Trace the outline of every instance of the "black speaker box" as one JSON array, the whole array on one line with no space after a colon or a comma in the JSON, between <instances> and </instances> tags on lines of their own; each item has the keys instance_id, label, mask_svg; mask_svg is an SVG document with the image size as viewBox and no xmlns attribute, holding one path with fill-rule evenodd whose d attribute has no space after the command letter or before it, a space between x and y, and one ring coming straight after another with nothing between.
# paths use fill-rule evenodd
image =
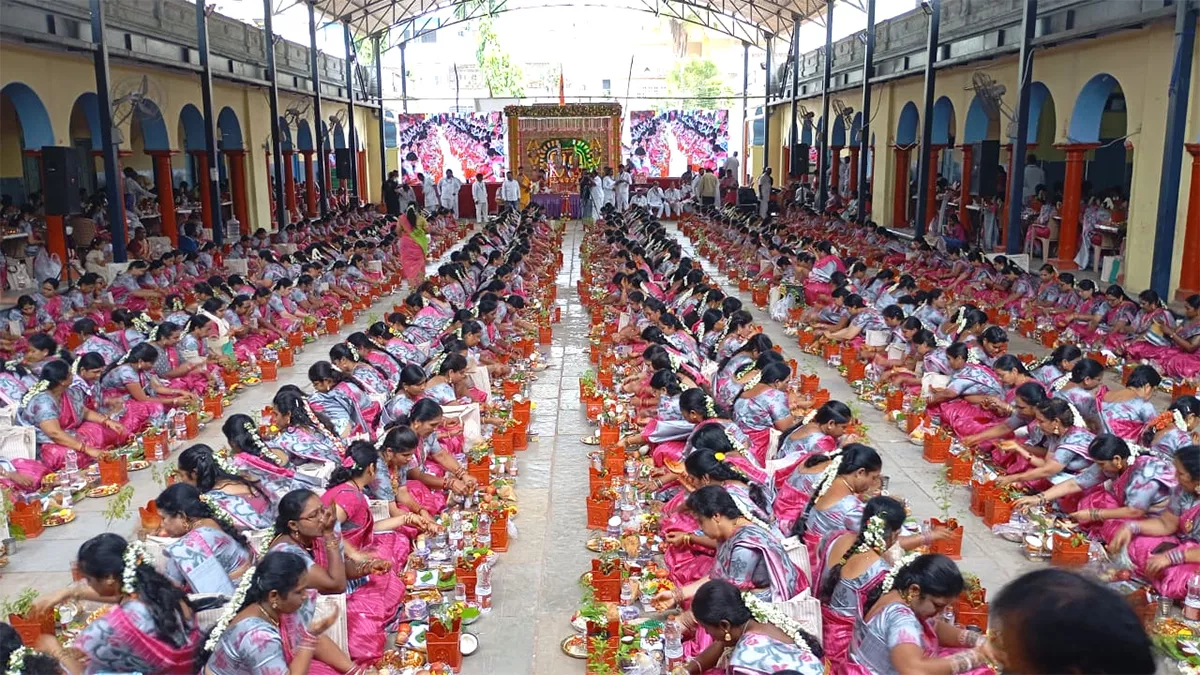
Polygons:
<instances>
[{"instance_id":1,"label":"black speaker box","mask_svg":"<svg viewBox=\"0 0 1200 675\"><path fill-rule=\"evenodd\" d=\"M339 179L345 180L349 180L354 171L351 152L350 149L340 148L335 150L336 160L336 169Z\"/></svg>"},{"instance_id":2,"label":"black speaker box","mask_svg":"<svg viewBox=\"0 0 1200 675\"><path fill-rule=\"evenodd\" d=\"M971 194L982 197L996 197L997 177L999 163L1000 145L998 141L990 140L975 143L973 147L971 175Z\"/></svg>"},{"instance_id":3,"label":"black speaker box","mask_svg":"<svg viewBox=\"0 0 1200 675\"><path fill-rule=\"evenodd\" d=\"M57 146L46 146L42 148L43 185L45 200L45 211L47 215L64 216L80 212L79 171L76 148Z\"/></svg>"},{"instance_id":4,"label":"black speaker box","mask_svg":"<svg viewBox=\"0 0 1200 675\"><path fill-rule=\"evenodd\" d=\"M801 177L806 176L809 172L809 162L810 148L809 144L801 143L791 145L789 160L789 172L791 177Z\"/></svg>"}]
</instances>

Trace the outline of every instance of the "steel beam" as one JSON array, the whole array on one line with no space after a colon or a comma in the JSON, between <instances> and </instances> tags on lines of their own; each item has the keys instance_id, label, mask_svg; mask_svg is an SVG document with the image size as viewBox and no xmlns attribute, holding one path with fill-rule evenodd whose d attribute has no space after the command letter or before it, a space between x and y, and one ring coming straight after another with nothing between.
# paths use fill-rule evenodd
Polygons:
<instances>
[{"instance_id":1,"label":"steel beam","mask_svg":"<svg viewBox=\"0 0 1200 675\"><path fill-rule=\"evenodd\" d=\"M326 147L328 129L326 126L326 133L322 133L322 128L325 123L322 112L321 79L319 65L319 55L316 38L317 33L314 3L308 2L308 11L310 46L311 75L313 86L313 112L315 123L314 133L315 137L315 153L318 166L316 173L319 207L321 218L327 217L329 210L329 172L328 153Z\"/></svg>"},{"instance_id":2,"label":"steel beam","mask_svg":"<svg viewBox=\"0 0 1200 675\"><path fill-rule=\"evenodd\" d=\"M274 196L277 226L281 229L289 223L285 194L282 147L282 130L279 120L279 102L274 43L273 20L271 9L272 0L264 0L264 38L266 53L267 76L269 84L268 96L271 120L271 139L274 180ZM292 186L286 186L290 190Z\"/></svg>"},{"instance_id":3,"label":"steel beam","mask_svg":"<svg viewBox=\"0 0 1200 675\"><path fill-rule=\"evenodd\" d=\"M824 211L828 196L831 170L836 170L830 157L828 140L832 127L829 117L830 113L830 100L829 91L831 83L833 0L828 0L826 4L827 15L825 21L826 36L823 52L822 101L822 117L817 129L819 135L818 144L820 149L818 162L819 172L819 188L817 208L820 212Z\"/></svg>"},{"instance_id":4,"label":"steel beam","mask_svg":"<svg viewBox=\"0 0 1200 675\"><path fill-rule=\"evenodd\" d=\"M1018 98L1015 112L1017 131L1016 137L1012 139L1011 170L1008 180L1009 192L1007 196L1008 211L1007 234L1005 245L1007 254L1016 254L1022 250L1021 216L1024 187L1024 160L1027 147L1031 100L1033 48L1037 19L1037 0L1026 0L1022 17L1022 37L1018 61Z\"/></svg>"},{"instance_id":5,"label":"steel beam","mask_svg":"<svg viewBox=\"0 0 1200 675\"><path fill-rule=\"evenodd\" d=\"M118 147L114 141L110 89L111 77L109 66L103 0L90 0L90 8L94 66L102 152L106 181L107 213L109 229L112 235L113 258L115 262L127 262L126 246L127 238L124 216L122 178L118 164Z\"/></svg>"},{"instance_id":6,"label":"steel beam","mask_svg":"<svg viewBox=\"0 0 1200 675\"><path fill-rule=\"evenodd\" d=\"M868 218L866 207L868 192L868 160L875 161L870 148L871 141L870 122L872 113L871 80L874 75L875 27L875 18L876 0L866 0L867 21L865 50L862 80L863 81L861 110L859 166L853 168L858 174L857 213L856 221L864 224Z\"/></svg>"},{"instance_id":7,"label":"steel beam","mask_svg":"<svg viewBox=\"0 0 1200 675\"><path fill-rule=\"evenodd\" d=\"M916 237L924 237L930 207L928 196L929 185L932 178L930 170L933 122L932 115L936 93L936 71L934 66L937 58L940 24L941 0L927 0L930 11L926 54L923 113L921 118L922 130L919 147L918 169L917 207L915 216L914 231ZM907 186L897 186L897 189L903 189L907 200Z\"/></svg>"},{"instance_id":8,"label":"steel beam","mask_svg":"<svg viewBox=\"0 0 1200 675\"><path fill-rule=\"evenodd\" d=\"M219 157L216 138L216 127L217 117L214 109L212 75L208 42L207 14L205 0L196 0L196 15L198 42L198 51L201 69L201 87L208 174L199 178L208 182L213 240L218 245L223 244L225 239L221 193L219 183Z\"/></svg>"}]
</instances>

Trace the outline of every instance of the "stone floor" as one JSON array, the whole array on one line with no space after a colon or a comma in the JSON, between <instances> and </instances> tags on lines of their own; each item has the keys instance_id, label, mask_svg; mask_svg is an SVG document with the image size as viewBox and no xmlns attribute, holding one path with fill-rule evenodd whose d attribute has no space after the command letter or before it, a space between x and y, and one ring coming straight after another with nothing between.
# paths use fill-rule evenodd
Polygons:
<instances>
[{"instance_id":1,"label":"stone floor","mask_svg":"<svg viewBox=\"0 0 1200 675\"><path fill-rule=\"evenodd\" d=\"M481 639L480 652L464 661L465 674L494 673L501 675L583 673L583 663L562 655L558 644L572 631L567 622L580 601L579 576L589 567L592 554L585 549L586 449L578 439L591 432L576 397L579 375L590 368L587 355L588 314L578 302L575 287L580 271L579 248L583 234L578 224L569 225L564 240L564 264L557 280L562 316L548 350L552 367L541 373L530 389L535 408L530 449L518 455L519 535L494 571L494 610L473 627ZM85 500L79 507L79 520L24 543L0 575L0 597L16 595L23 587L51 590L69 582L69 566L81 541L103 529L132 532L135 517L107 528L101 514L105 500ZM884 457L892 494L907 498L918 518L937 514L932 486L939 474L892 424L884 424L881 412L864 406L862 413L871 441ZM952 511L966 526L961 567L974 573L993 591L1032 566L1016 548L987 532L979 519L969 515L967 490L957 488ZM263 408L280 384L293 383L307 389L306 367L325 357L335 338L325 337L298 354L295 367L282 371L279 383L260 385L239 397L233 407L239 412ZM855 401L850 389L832 368L795 348L795 341L784 336L782 326L767 320L766 332L806 369L817 372L835 400ZM130 476L136 489L135 503L143 504L159 492L148 470ZM209 425L197 440L219 448L224 442L217 425ZM1010 347L1014 352L1045 351L1016 337ZM374 311L378 315L402 296L384 298ZM709 273L721 282L728 280L706 264ZM740 296L749 307L751 298L748 293ZM691 244L679 234L688 252Z\"/></svg>"}]
</instances>

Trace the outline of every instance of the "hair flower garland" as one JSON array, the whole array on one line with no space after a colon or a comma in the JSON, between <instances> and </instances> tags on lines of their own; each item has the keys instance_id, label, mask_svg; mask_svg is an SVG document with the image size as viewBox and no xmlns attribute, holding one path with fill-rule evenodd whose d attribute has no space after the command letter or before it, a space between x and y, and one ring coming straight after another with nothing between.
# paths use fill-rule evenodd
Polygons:
<instances>
[{"instance_id":1,"label":"hair flower garland","mask_svg":"<svg viewBox=\"0 0 1200 675\"><path fill-rule=\"evenodd\" d=\"M226 512L214 498L207 494L201 494L199 499L209 510L213 519L218 522L231 528L236 530L237 526L230 515Z\"/></svg>"},{"instance_id":2,"label":"hair flower garland","mask_svg":"<svg viewBox=\"0 0 1200 675\"><path fill-rule=\"evenodd\" d=\"M762 377L761 372L755 374L747 380L743 386L743 391L747 391L751 389L761 383Z\"/></svg>"},{"instance_id":3,"label":"hair flower garland","mask_svg":"<svg viewBox=\"0 0 1200 675\"><path fill-rule=\"evenodd\" d=\"M813 409L804 416L801 421L801 425L807 425L811 423L815 418L817 414L817 409Z\"/></svg>"},{"instance_id":4,"label":"hair flower garland","mask_svg":"<svg viewBox=\"0 0 1200 675\"><path fill-rule=\"evenodd\" d=\"M882 581L882 593L885 594L893 589L895 581L899 571L917 558L920 554L914 551L906 554L900 558L895 565L893 565Z\"/></svg>"},{"instance_id":5,"label":"hair flower garland","mask_svg":"<svg viewBox=\"0 0 1200 675\"><path fill-rule=\"evenodd\" d=\"M26 393L22 399L21 403L22 407L26 406L37 395L48 390L49 388L49 381L40 378Z\"/></svg>"},{"instance_id":6,"label":"hair flower garland","mask_svg":"<svg viewBox=\"0 0 1200 675\"><path fill-rule=\"evenodd\" d=\"M124 595L132 595L136 590L136 571L138 566L145 563L147 553L143 542L135 541L127 544L123 557L122 584L121 590Z\"/></svg>"},{"instance_id":7,"label":"hair flower garland","mask_svg":"<svg viewBox=\"0 0 1200 675\"><path fill-rule=\"evenodd\" d=\"M885 551L887 547L886 543L884 518L879 514L875 514L869 519L863 532L863 541L859 548L856 549L855 553L871 550L882 555Z\"/></svg>"},{"instance_id":8,"label":"hair flower garland","mask_svg":"<svg viewBox=\"0 0 1200 675\"><path fill-rule=\"evenodd\" d=\"M806 632L800 623L790 617L780 608L772 603L765 602L751 592L743 592L742 600L756 621L774 626L782 631L790 638L801 651L808 655L812 654L806 638Z\"/></svg>"},{"instance_id":9,"label":"hair flower garland","mask_svg":"<svg viewBox=\"0 0 1200 675\"><path fill-rule=\"evenodd\" d=\"M705 412L707 418L716 418L717 414L715 408L715 403L712 397L704 394Z\"/></svg>"},{"instance_id":10,"label":"hair flower garland","mask_svg":"<svg viewBox=\"0 0 1200 675\"><path fill-rule=\"evenodd\" d=\"M214 651L233 618L241 609L256 572L257 564L245 570L233 595L225 606L224 610L211 632L205 644L205 651L210 652ZM260 562L267 552L273 539L274 529L267 530L255 554L255 562Z\"/></svg>"},{"instance_id":11,"label":"hair flower garland","mask_svg":"<svg viewBox=\"0 0 1200 675\"><path fill-rule=\"evenodd\" d=\"M1086 426L1085 422L1077 407L1072 403L1068 402L1068 408L1072 414L1073 417L1071 426L1078 428L1085 428Z\"/></svg>"},{"instance_id":12,"label":"hair flower garland","mask_svg":"<svg viewBox=\"0 0 1200 675\"><path fill-rule=\"evenodd\" d=\"M832 456L828 465L822 472L818 479L817 484L819 487L816 493L811 499L814 501L825 495L832 485L834 479L837 475L843 460L843 456L840 452Z\"/></svg>"},{"instance_id":13,"label":"hair flower garland","mask_svg":"<svg viewBox=\"0 0 1200 675\"><path fill-rule=\"evenodd\" d=\"M1063 375L1056 379L1052 384L1051 388L1053 392L1057 392L1062 390L1070 381L1070 375Z\"/></svg>"},{"instance_id":14,"label":"hair flower garland","mask_svg":"<svg viewBox=\"0 0 1200 675\"><path fill-rule=\"evenodd\" d=\"M30 651L24 646L20 646L11 652L8 659L6 675L19 675L23 672L25 655Z\"/></svg>"},{"instance_id":15,"label":"hair flower garland","mask_svg":"<svg viewBox=\"0 0 1200 675\"><path fill-rule=\"evenodd\" d=\"M1187 432L1188 428L1187 424L1182 412L1178 409L1171 410L1172 421L1176 429L1180 431Z\"/></svg>"}]
</instances>

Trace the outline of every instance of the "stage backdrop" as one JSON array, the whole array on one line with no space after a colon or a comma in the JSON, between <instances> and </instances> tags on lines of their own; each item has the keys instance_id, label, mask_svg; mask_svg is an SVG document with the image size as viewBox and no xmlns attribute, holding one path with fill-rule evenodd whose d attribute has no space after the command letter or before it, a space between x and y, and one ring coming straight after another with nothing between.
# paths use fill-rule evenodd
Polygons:
<instances>
[{"instance_id":1,"label":"stage backdrop","mask_svg":"<svg viewBox=\"0 0 1200 675\"><path fill-rule=\"evenodd\" d=\"M581 171L614 166L619 159L619 143L621 106L614 103L576 103L563 105L507 106L504 110L508 120L510 151L518 167L524 167L532 179L540 184L540 192L577 193Z\"/></svg>"},{"instance_id":2,"label":"stage backdrop","mask_svg":"<svg viewBox=\"0 0 1200 675\"><path fill-rule=\"evenodd\" d=\"M727 110L668 110L664 111L634 111L630 113L631 146L626 153L635 165L637 174L643 177L679 177L689 167L722 168L727 157L729 136Z\"/></svg>"},{"instance_id":3,"label":"stage backdrop","mask_svg":"<svg viewBox=\"0 0 1200 675\"><path fill-rule=\"evenodd\" d=\"M404 180L412 185L418 183L417 172L432 173L435 180L440 180L446 169L453 170L454 175L469 183L477 173L483 173L486 181L502 181L507 164L504 116L500 111L483 113L397 114L398 139Z\"/></svg>"}]
</instances>

